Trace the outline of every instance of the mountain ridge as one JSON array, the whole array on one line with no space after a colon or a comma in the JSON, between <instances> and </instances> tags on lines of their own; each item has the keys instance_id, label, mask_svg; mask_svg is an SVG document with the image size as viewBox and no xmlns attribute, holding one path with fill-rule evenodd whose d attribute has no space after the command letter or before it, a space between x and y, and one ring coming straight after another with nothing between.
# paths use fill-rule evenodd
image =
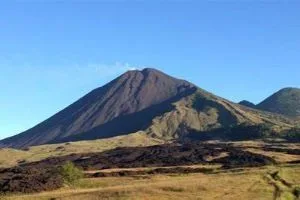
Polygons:
<instances>
[{"instance_id":1,"label":"mountain ridge","mask_svg":"<svg viewBox=\"0 0 300 200\"><path fill-rule=\"evenodd\" d=\"M92 91L77 101L51 117L32 128L15 136L2 140L2 146L23 147L41 144L45 144L54 141L58 141L64 138L72 136L87 131L104 124L118 117L138 112L149 107L166 101L189 90L195 90L195 86L189 82L171 77L155 69L148 68L141 70L132 70L123 74L107 84Z\"/></svg>"},{"instance_id":2,"label":"mountain ridge","mask_svg":"<svg viewBox=\"0 0 300 200\"><path fill-rule=\"evenodd\" d=\"M257 105L256 108L259 109L271 112L285 115L291 117L300 117L300 90L299 88L291 87L287 87L282 89L281 89L270 96Z\"/></svg>"},{"instance_id":3,"label":"mountain ridge","mask_svg":"<svg viewBox=\"0 0 300 200\"><path fill-rule=\"evenodd\" d=\"M170 141L180 139L186 137L190 131L197 132L209 131L217 128L234 126L242 123L253 124L269 123L280 129L285 128L289 128L293 126L293 121L283 116L265 112L243 106L217 96L202 89L187 81L172 77L156 69L147 68L142 70L136 70L128 71L107 84L92 91L61 111L34 127L26 131L14 136L0 141L0 147L26 148L30 146L75 141L100 139L131 134L137 132L144 134L150 137L166 141Z\"/></svg>"},{"instance_id":4,"label":"mountain ridge","mask_svg":"<svg viewBox=\"0 0 300 200\"><path fill-rule=\"evenodd\" d=\"M256 105L255 104L251 102L246 100L243 100L238 103L238 104L252 108L256 108Z\"/></svg>"}]
</instances>

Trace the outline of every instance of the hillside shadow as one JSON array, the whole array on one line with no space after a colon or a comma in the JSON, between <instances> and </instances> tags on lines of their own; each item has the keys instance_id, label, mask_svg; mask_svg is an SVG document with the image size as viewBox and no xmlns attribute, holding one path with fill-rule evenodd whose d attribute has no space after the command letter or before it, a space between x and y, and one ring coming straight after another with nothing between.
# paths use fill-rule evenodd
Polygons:
<instances>
[{"instance_id":1,"label":"hillside shadow","mask_svg":"<svg viewBox=\"0 0 300 200\"><path fill-rule=\"evenodd\" d=\"M54 140L49 143L57 143L73 141L87 140L102 139L107 138L124 135L146 129L151 125L152 121L155 117L163 115L163 114L172 111L175 107L171 104L196 92L196 87L181 93L175 97L168 100L160 104L154 105L139 112L122 116L116 118L111 121L104 124L96 127L89 131L73 136L68 137L63 139Z\"/></svg>"},{"instance_id":2,"label":"hillside shadow","mask_svg":"<svg viewBox=\"0 0 300 200\"><path fill-rule=\"evenodd\" d=\"M204 111L209 108L216 108L218 111L219 112L218 121L222 126L226 126L233 125L238 123L238 121L237 117L233 114L221 104L217 102L211 100L201 96L202 95L197 94L195 97L193 104L193 108L200 112L200 111Z\"/></svg>"},{"instance_id":3,"label":"hillside shadow","mask_svg":"<svg viewBox=\"0 0 300 200\"><path fill-rule=\"evenodd\" d=\"M206 131L202 131L190 130L188 135L187 136L188 139L202 141L214 140L227 141L240 141L251 140L269 138L275 137L278 135L273 131L272 127L266 124L251 125L247 124L241 124L239 125L232 126L217 128L212 130Z\"/></svg>"}]
</instances>

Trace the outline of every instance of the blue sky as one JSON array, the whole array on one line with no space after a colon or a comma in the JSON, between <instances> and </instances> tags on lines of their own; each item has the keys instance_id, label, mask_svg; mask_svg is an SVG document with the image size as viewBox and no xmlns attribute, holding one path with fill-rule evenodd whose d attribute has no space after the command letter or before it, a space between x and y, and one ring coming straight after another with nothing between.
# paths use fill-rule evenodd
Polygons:
<instances>
[{"instance_id":1,"label":"blue sky","mask_svg":"<svg viewBox=\"0 0 300 200\"><path fill-rule=\"evenodd\" d=\"M76 100L91 90L102 85L131 68L153 67L180 78L186 79L209 91L236 102L245 99L257 103L281 88L289 86L300 87L300 36L300 4L295 1L249 1L200 1L151 1L114 1L110 3L103 1L95 1L88 3L81 1L36 1L22 0L15 3L2 3L0 9L0 85L1 89L0 108L0 138L13 135L32 127Z\"/></svg>"}]
</instances>

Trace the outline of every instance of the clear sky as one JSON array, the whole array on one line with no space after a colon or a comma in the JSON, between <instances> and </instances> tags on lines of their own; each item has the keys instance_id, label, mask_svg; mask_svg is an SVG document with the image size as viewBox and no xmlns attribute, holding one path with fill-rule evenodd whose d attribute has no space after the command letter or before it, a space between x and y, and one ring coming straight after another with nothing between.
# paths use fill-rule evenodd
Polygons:
<instances>
[{"instance_id":1,"label":"clear sky","mask_svg":"<svg viewBox=\"0 0 300 200\"><path fill-rule=\"evenodd\" d=\"M20 0L15 3L0 3L0 87L1 91L0 104L0 139L25 130L44 120L93 89L102 85L131 68L153 67L180 78L186 79L209 91L236 102L245 99L257 103L276 91L287 86L300 87L300 4L295 1L274 0L258 1L254 0L218 1L176 1L114 1L110 3L99 0L92 3L82 3L85 1L54 1L28 0Z\"/></svg>"}]
</instances>

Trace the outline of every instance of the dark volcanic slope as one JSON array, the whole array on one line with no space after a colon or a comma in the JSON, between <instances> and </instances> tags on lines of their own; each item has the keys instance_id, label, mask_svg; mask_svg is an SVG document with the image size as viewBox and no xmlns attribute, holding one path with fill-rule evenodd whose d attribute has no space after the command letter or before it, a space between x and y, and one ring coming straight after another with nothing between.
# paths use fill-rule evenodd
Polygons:
<instances>
[{"instance_id":1,"label":"dark volcanic slope","mask_svg":"<svg viewBox=\"0 0 300 200\"><path fill-rule=\"evenodd\" d=\"M167 111L168 105L157 106L162 103L168 104L170 102L185 95L193 93L197 88L188 82L171 77L155 69L145 69L141 71L135 70L126 73L104 86L94 90L65 109L36 126L20 134L4 140L0 141L0 147L11 147L20 148L29 146L62 141L66 138L75 136L76 134L87 132L97 127L97 138L101 138L101 134L108 136L111 134L119 134L117 128L125 127L130 121L132 126L135 118L141 121L135 127L129 126L122 131L123 134L138 130L147 124L155 116ZM144 110L143 115L134 115L134 114ZM124 118L133 114L134 118ZM142 121L141 116L147 116L146 119ZM150 114L144 111L149 110Z\"/></svg>"},{"instance_id":2,"label":"dark volcanic slope","mask_svg":"<svg viewBox=\"0 0 300 200\"><path fill-rule=\"evenodd\" d=\"M130 71L126 73L104 86L96 89L52 117L29 130L10 138L0 141L0 147L7 147L22 148L35 145L106 138L138 132L151 139L155 138L161 141L168 141L176 139L183 139L191 132L197 132L209 131L217 128L234 126L242 123L255 124L266 123L280 127L289 128L293 126L293 122L285 117L270 113L260 111L236 104L205 91L185 81L174 78L154 69L145 69L141 71Z\"/></svg>"},{"instance_id":3,"label":"dark volcanic slope","mask_svg":"<svg viewBox=\"0 0 300 200\"><path fill-rule=\"evenodd\" d=\"M247 101L248 100L244 100L238 103L241 105L246 106L251 108L255 108L257 106L251 102Z\"/></svg>"},{"instance_id":4,"label":"dark volcanic slope","mask_svg":"<svg viewBox=\"0 0 300 200\"><path fill-rule=\"evenodd\" d=\"M281 114L286 115L291 117L295 117L300 116L300 89L296 88L285 88L277 92L259 104L257 106L258 109Z\"/></svg>"}]
</instances>

